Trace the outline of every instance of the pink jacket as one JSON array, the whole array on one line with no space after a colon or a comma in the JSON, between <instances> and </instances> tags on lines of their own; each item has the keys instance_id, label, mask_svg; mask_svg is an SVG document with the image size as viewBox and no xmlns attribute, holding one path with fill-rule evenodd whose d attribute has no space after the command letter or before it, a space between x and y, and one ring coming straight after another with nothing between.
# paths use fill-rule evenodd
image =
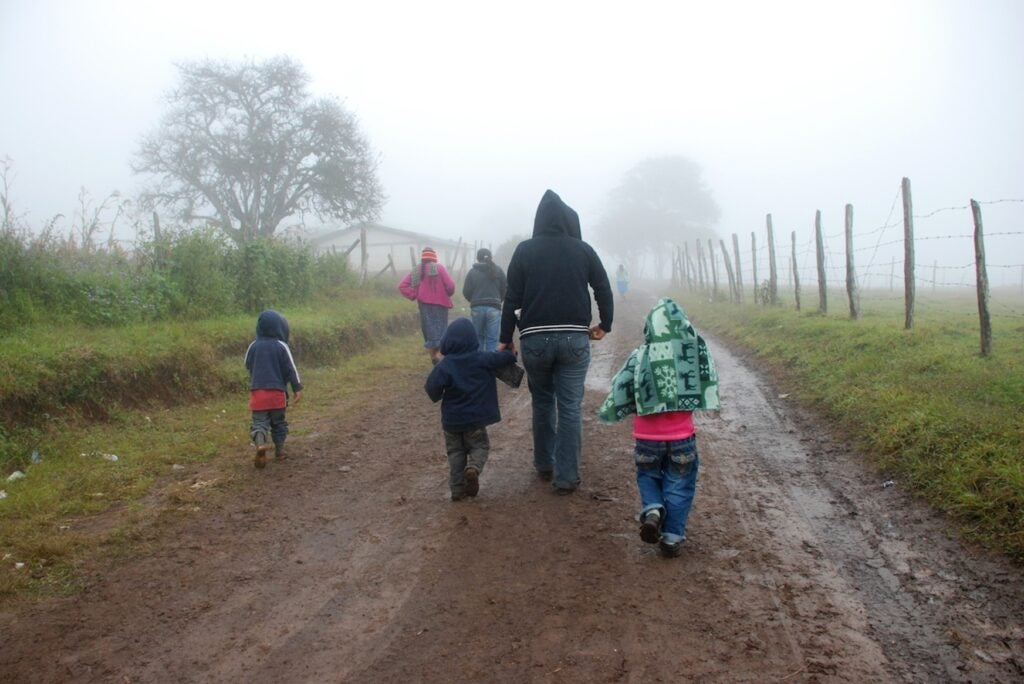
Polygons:
<instances>
[{"instance_id":1,"label":"pink jacket","mask_svg":"<svg viewBox=\"0 0 1024 684\"><path fill-rule=\"evenodd\" d=\"M405 276L397 287L403 296L410 300L422 303L443 306L449 309L453 307L451 296L455 291L456 286L444 266L439 263L437 265L438 275L434 277L425 277L421 279L417 288L412 286L412 273Z\"/></svg>"}]
</instances>

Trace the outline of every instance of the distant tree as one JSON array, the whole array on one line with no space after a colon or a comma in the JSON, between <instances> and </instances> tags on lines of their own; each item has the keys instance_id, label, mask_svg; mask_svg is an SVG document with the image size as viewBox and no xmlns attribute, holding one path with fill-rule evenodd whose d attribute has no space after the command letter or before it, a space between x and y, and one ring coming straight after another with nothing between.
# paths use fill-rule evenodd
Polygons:
<instances>
[{"instance_id":1,"label":"distant tree","mask_svg":"<svg viewBox=\"0 0 1024 684\"><path fill-rule=\"evenodd\" d=\"M703 239L714 235L714 227L720 216L720 210L703 178L701 166L680 154L642 160L627 171L619 185L608 193L605 212L597 225L598 243L622 262L630 264L630 271L639 271L639 264L649 253L654 257L656 271L661 275L675 246L694 239Z\"/></svg>"},{"instance_id":2,"label":"distant tree","mask_svg":"<svg viewBox=\"0 0 1024 684\"><path fill-rule=\"evenodd\" d=\"M234 63L210 60L179 64L180 82L167 96L169 108L157 130L143 139L132 166L135 172L155 175L154 183L141 196L146 205L172 207L186 222L203 221L220 228L240 245L258 237L271 237L284 219L307 212L348 222L375 218L384 200L376 176L376 161L353 116L334 98L314 98L308 91L309 78L302 67L288 57L279 57L260 62Z\"/></svg>"},{"instance_id":3,"label":"distant tree","mask_svg":"<svg viewBox=\"0 0 1024 684\"><path fill-rule=\"evenodd\" d=\"M515 250L519 243L529 238L528 235L512 235L512 236L504 241L495 248L492 255L494 262L501 266L503 269L507 269L508 265Z\"/></svg>"}]
</instances>

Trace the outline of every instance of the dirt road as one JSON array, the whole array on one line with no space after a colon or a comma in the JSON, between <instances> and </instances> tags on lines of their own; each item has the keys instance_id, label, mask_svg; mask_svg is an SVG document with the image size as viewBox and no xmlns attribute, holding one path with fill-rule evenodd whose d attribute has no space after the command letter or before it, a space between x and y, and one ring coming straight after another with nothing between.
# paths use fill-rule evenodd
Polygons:
<instances>
[{"instance_id":1,"label":"dirt road","mask_svg":"<svg viewBox=\"0 0 1024 684\"><path fill-rule=\"evenodd\" d=\"M444 682L895 681L1024 681L1024 586L1020 569L949 540L941 521L875 474L723 346L711 341L721 377L723 411L697 420L702 470L683 557L666 560L638 539L629 425L603 426L595 417L611 376L638 340L643 317L654 299L638 295L619 305L614 333L596 344L588 385L581 489L569 497L556 496L532 473L529 393L501 387L504 422L491 430L493 451L476 501L449 502L438 410L422 392L423 374L396 375L361 405L345 404L295 443L295 458L270 465L251 487L232 493L162 534L149 552L92 569L86 593L72 598L0 610L0 680L32 682Z\"/></svg>"}]
</instances>

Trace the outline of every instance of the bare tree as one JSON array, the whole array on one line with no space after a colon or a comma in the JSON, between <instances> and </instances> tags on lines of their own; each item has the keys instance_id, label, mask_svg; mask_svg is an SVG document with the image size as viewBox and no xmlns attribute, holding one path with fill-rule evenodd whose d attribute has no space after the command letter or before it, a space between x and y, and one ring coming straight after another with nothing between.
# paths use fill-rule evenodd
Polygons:
<instances>
[{"instance_id":1,"label":"bare tree","mask_svg":"<svg viewBox=\"0 0 1024 684\"><path fill-rule=\"evenodd\" d=\"M260 62L234 63L210 60L178 64L181 81L167 96L169 108L157 130L143 139L133 164L134 172L155 175L154 184L142 194L143 206L171 206L186 222L203 221L219 227L240 244L259 236L270 237L285 218L310 212L321 218L333 217L345 222L374 219L384 199L376 176L376 161L353 116L334 98L313 98L308 91L309 78L302 67L290 58L279 57Z\"/></svg>"}]
</instances>

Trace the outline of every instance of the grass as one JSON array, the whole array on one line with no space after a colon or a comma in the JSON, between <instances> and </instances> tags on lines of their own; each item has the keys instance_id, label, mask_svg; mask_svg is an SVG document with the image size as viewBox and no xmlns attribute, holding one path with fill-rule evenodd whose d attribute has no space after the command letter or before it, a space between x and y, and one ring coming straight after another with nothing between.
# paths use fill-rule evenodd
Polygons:
<instances>
[{"instance_id":1,"label":"grass","mask_svg":"<svg viewBox=\"0 0 1024 684\"><path fill-rule=\"evenodd\" d=\"M713 305L682 293L679 298L697 327L712 331L754 354L806 404L819 407L868 454L882 472L917 493L958 523L967 538L1024 562L1024 326L1024 315L1006 315L993 318L993 354L981 357L976 306L972 299L936 296L919 299L913 330L905 331L901 301L863 297L861 320L849 320L843 299L832 297L835 313L797 312L791 304L773 308L720 303Z\"/></svg>"},{"instance_id":2,"label":"grass","mask_svg":"<svg viewBox=\"0 0 1024 684\"><path fill-rule=\"evenodd\" d=\"M80 568L92 558L135 552L153 541L161 523L199 512L225 494L259 476L252 467L252 453L248 438L249 410L244 386L237 390L177 406L114 411L105 422L82 422L48 432L42 461L26 469L27 477L1 485L8 495L0 503L0 596L11 600L69 594L79 591ZM338 410L338 406L366 386L382 385L386 376L396 373L426 372L426 357L421 348L422 341L413 320L401 331L370 330L376 345L363 352L336 356L315 366L297 354L305 388L302 402L288 411L294 438L303 436L314 422ZM325 314L312 312L288 316L295 336ZM221 361L223 373L236 373L241 354ZM116 454L116 462L103 457Z\"/></svg>"}]
</instances>

